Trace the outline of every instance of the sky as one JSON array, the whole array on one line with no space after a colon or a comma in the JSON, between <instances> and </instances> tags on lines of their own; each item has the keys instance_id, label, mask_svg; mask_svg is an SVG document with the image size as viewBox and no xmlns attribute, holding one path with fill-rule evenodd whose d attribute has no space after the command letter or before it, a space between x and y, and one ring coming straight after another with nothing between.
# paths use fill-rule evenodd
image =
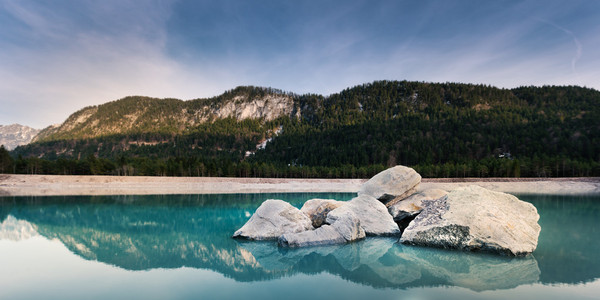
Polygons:
<instances>
[{"instance_id":1,"label":"sky","mask_svg":"<svg viewBox=\"0 0 600 300\"><path fill-rule=\"evenodd\" d=\"M240 0L194 1L148 0L55 0L51 1L0 0L0 125L16 123L41 128L64 121L70 114L86 106L96 105L133 95L186 100L216 96L239 85L267 86L297 93L331 94L353 86L378 80L399 80L485 84L505 88L529 85L576 85L600 89L600 0L483 1L321 0Z\"/></svg>"}]
</instances>

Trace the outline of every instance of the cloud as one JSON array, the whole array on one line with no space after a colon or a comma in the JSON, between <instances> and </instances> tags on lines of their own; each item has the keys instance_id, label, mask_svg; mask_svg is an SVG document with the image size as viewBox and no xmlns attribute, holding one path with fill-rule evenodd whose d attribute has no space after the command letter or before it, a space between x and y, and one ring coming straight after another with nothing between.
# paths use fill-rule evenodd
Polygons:
<instances>
[{"instance_id":1,"label":"cloud","mask_svg":"<svg viewBox=\"0 0 600 300\"><path fill-rule=\"evenodd\" d=\"M207 73L191 69L166 54L165 46L167 33L165 29L170 10L161 7L137 5L139 1L123 2L114 8L101 1L93 1L77 8L82 11L94 11L84 14L84 20L75 20L71 12L63 12L60 7L28 6L28 2L8 2L4 7L16 21L20 37L14 37L10 43L0 39L0 46L4 49L0 54L0 77L2 81L0 88L0 98L3 108L0 114L3 123L17 122L41 128L53 123L62 122L69 114L83 107L102 103L131 95L145 95L159 97L179 97L184 99L215 95L227 88L215 81Z\"/></svg>"},{"instance_id":2,"label":"cloud","mask_svg":"<svg viewBox=\"0 0 600 300\"><path fill-rule=\"evenodd\" d=\"M0 124L18 122L40 127L63 121L69 114L80 108L134 95L187 99L215 96L238 85L256 85L269 86L299 93L334 93L351 86L380 79L480 83L506 87L549 84L580 84L598 88L600 58L592 51L582 50L600 48L599 25L596 15L581 17L582 8L552 1L543 8L533 2L488 2L470 7L444 1L422 3L393 1L387 2L355 1L341 5L337 1L312 2L214 2L157 0L141 1L0 1Z\"/></svg>"},{"instance_id":3,"label":"cloud","mask_svg":"<svg viewBox=\"0 0 600 300\"><path fill-rule=\"evenodd\" d=\"M576 65L580 58L581 58L583 51L583 47L580 41L579 40L572 31L565 28L547 20L541 19L537 19L541 22L550 25L555 28L563 32L569 36L572 40L575 46L575 53L572 58L571 61L571 68L573 73L576 73Z\"/></svg>"}]
</instances>

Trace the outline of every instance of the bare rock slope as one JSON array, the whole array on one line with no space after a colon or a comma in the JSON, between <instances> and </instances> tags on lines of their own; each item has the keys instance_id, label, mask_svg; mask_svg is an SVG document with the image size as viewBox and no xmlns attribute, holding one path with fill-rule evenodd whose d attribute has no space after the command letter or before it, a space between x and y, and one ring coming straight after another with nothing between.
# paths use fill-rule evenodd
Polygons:
<instances>
[{"instance_id":1,"label":"bare rock slope","mask_svg":"<svg viewBox=\"0 0 600 300\"><path fill-rule=\"evenodd\" d=\"M181 134L201 124L212 122L219 119L232 118L239 120L252 119L260 119L266 121L270 121L283 116L300 118L301 114L300 109L291 96L281 93L271 92L264 89L248 87L242 87L214 98L184 101L176 99L161 99L138 96L133 96L95 106L86 107L72 114L61 124L49 126L41 131L33 142L40 142L54 140L94 138L104 136L145 132L166 132L174 134Z\"/></svg>"},{"instance_id":2,"label":"bare rock slope","mask_svg":"<svg viewBox=\"0 0 600 300\"><path fill-rule=\"evenodd\" d=\"M40 130L18 124L13 124L11 125L0 125L0 145L4 145L7 150L11 150L21 145L25 145L31 142L34 137L40 132Z\"/></svg>"}]
</instances>

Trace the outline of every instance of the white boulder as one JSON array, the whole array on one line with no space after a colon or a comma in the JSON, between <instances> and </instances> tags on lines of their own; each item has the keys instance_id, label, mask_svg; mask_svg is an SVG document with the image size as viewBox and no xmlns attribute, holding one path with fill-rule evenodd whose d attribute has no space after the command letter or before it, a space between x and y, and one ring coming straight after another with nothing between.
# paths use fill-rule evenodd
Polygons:
<instances>
[{"instance_id":1,"label":"white boulder","mask_svg":"<svg viewBox=\"0 0 600 300\"><path fill-rule=\"evenodd\" d=\"M384 203L388 207L414 193L417 187L421 181L421 177L414 169L400 165L385 170L377 174L362 185L358 193L359 196L366 195L373 197Z\"/></svg>"},{"instance_id":2,"label":"white boulder","mask_svg":"<svg viewBox=\"0 0 600 300\"><path fill-rule=\"evenodd\" d=\"M394 222L393 218L389 213L385 205L373 197L368 195L363 194L347 202L344 206L330 212L330 214L337 214L335 210L346 209L351 210L360 222L360 225L367 235L373 235L377 236L386 235L394 235L401 234L397 224Z\"/></svg>"},{"instance_id":3,"label":"white boulder","mask_svg":"<svg viewBox=\"0 0 600 300\"><path fill-rule=\"evenodd\" d=\"M423 201L423 210L410 224L402 234L401 242L409 244L474 251L484 251L517 256L525 255L534 251L537 246L538 238L541 229L538 223L539 216L535 207L531 204L520 200L514 196L499 192L495 192L473 185L452 191L447 196L437 200Z\"/></svg>"},{"instance_id":4,"label":"white boulder","mask_svg":"<svg viewBox=\"0 0 600 300\"><path fill-rule=\"evenodd\" d=\"M281 200L275 200L271 199L263 202L245 225L235 232L233 237L241 237L249 239L258 240L276 239L286 233L295 233L313 229L310 218L308 217L298 209L286 202Z\"/></svg>"},{"instance_id":5,"label":"white boulder","mask_svg":"<svg viewBox=\"0 0 600 300\"><path fill-rule=\"evenodd\" d=\"M280 246L293 247L303 247L308 246L338 244L350 242L362 239L366 236L365 232L361 226L360 220L353 211L348 208L348 205L343 205L329 212L326 216L325 222L319 227L314 230L310 230L296 233L288 233L281 236L278 241Z\"/></svg>"},{"instance_id":6,"label":"white boulder","mask_svg":"<svg viewBox=\"0 0 600 300\"><path fill-rule=\"evenodd\" d=\"M343 206L332 211L328 214L326 219L326 223L329 224L339 232L344 238L347 242L353 241L364 238L366 234L364 230L361 226L360 220L350 208L345 206Z\"/></svg>"}]
</instances>

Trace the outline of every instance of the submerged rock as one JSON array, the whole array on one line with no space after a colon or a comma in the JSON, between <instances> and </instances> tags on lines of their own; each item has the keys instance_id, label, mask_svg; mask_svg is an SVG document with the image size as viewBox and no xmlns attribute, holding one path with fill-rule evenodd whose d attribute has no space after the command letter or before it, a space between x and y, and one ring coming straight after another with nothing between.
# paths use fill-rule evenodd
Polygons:
<instances>
[{"instance_id":1,"label":"submerged rock","mask_svg":"<svg viewBox=\"0 0 600 300\"><path fill-rule=\"evenodd\" d=\"M321 226L325 223L328 213L333 210L341 206L347 202L330 199L312 199L307 201L306 201L300 210L302 212L308 216L311 219L313 227L317 228Z\"/></svg>"},{"instance_id":2,"label":"submerged rock","mask_svg":"<svg viewBox=\"0 0 600 300\"><path fill-rule=\"evenodd\" d=\"M384 203L388 207L414 193L421 180L421 176L413 169L405 166L396 166L385 170L377 174L361 186L358 195L367 195L375 198Z\"/></svg>"},{"instance_id":3,"label":"submerged rock","mask_svg":"<svg viewBox=\"0 0 600 300\"><path fill-rule=\"evenodd\" d=\"M422 202L425 200L434 200L439 199L447 195L449 193L447 191L439 189L429 189L412 195L407 198L392 205L387 209L392 216L396 222L402 221L403 219L413 217L420 213L423 208Z\"/></svg>"},{"instance_id":4,"label":"submerged rock","mask_svg":"<svg viewBox=\"0 0 600 300\"><path fill-rule=\"evenodd\" d=\"M295 233L313 229L310 219L298 209L286 202L281 200L274 200L270 199L263 202L245 225L235 232L233 237L240 237L257 240L276 239L286 233Z\"/></svg>"},{"instance_id":5,"label":"submerged rock","mask_svg":"<svg viewBox=\"0 0 600 300\"><path fill-rule=\"evenodd\" d=\"M539 218L536 208L531 204L520 200L514 196L499 192L495 192L473 185L452 191L447 196L437 200L424 200L422 211L406 229L401 238L401 242L408 244L474 251L484 251L517 256L525 255L534 251L537 246L538 238L541 229L537 222Z\"/></svg>"}]
</instances>

